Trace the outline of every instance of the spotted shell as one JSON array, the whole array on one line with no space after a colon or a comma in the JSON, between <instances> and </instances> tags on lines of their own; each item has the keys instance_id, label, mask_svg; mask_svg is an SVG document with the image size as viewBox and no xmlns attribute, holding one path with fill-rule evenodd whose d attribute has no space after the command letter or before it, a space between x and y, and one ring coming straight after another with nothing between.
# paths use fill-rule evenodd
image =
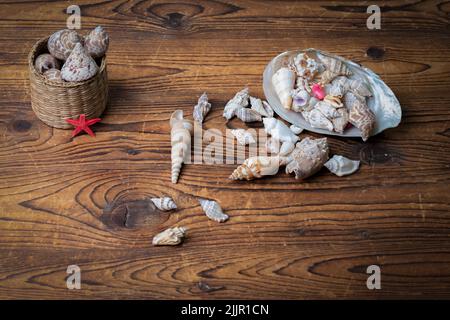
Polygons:
<instances>
[{"instance_id":1,"label":"spotted shell","mask_svg":"<svg viewBox=\"0 0 450 320\"><path fill-rule=\"evenodd\" d=\"M185 236L186 232L186 228L180 227L175 227L173 228L169 228L158 234L153 238L152 244L156 246L167 245L172 245L172 246L180 244L183 240Z\"/></svg>"},{"instance_id":2,"label":"spotted shell","mask_svg":"<svg viewBox=\"0 0 450 320\"><path fill-rule=\"evenodd\" d=\"M61 71L57 69L49 69L43 73L43 76L48 80L56 82L63 82L62 78L61 77Z\"/></svg>"},{"instance_id":3,"label":"spotted shell","mask_svg":"<svg viewBox=\"0 0 450 320\"><path fill-rule=\"evenodd\" d=\"M49 54L45 53L40 55L36 58L34 66L39 73L43 73L50 69L60 69L60 63L56 58Z\"/></svg>"},{"instance_id":4,"label":"spotted shell","mask_svg":"<svg viewBox=\"0 0 450 320\"><path fill-rule=\"evenodd\" d=\"M75 30L64 29L56 32L51 35L48 41L47 46L50 54L56 58L64 61L68 58L72 51L75 47L77 43L82 43L82 37L78 35Z\"/></svg>"},{"instance_id":5,"label":"spotted shell","mask_svg":"<svg viewBox=\"0 0 450 320\"><path fill-rule=\"evenodd\" d=\"M98 26L88 34L85 38L85 47L88 53L94 58L99 58L105 55L109 45L109 37L107 33L101 26Z\"/></svg>"},{"instance_id":6,"label":"spotted shell","mask_svg":"<svg viewBox=\"0 0 450 320\"><path fill-rule=\"evenodd\" d=\"M81 44L82 43L77 43L75 47L69 57L68 57L61 70L62 79L66 81L83 81L88 79L94 76L98 72L98 67L96 63L91 56L87 53L85 49Z\"/></svg>"},{"instance_id":7,"label":"spotted shell","mask_svg":"<svg viewBox=\"0 0 450 320\"><path fill-rule=\"evenodd\" d=\"M213 220L220 223L221 222L225 222L230 217L224 213L223 212L220 206L216 201L204 199L199 199L199 202L203 210L209 219Z\"/></svg>"}]
</instances>

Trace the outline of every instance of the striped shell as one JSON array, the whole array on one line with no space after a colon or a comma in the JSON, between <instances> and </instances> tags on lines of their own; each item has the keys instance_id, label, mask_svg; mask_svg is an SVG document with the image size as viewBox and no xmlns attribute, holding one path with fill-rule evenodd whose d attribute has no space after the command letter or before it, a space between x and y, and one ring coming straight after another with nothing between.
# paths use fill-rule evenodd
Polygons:
<instances>
[{"instance_id":1,"label":"striped shell","mask_svg":"<svg viewBox=\"0 0 450 320\"><path fill-rule=\"evenodd\" d=\"M291 109L292 101L291 91L293 91L296 80L296 76L294 71L287 67L283 67L278 70L272 77L272 82L274 89L277 94L282 106L286 109Z\"/></svg>"},{"instance_id":2,"label":"striped shell","mask_svg":"<svg viewBox=\"0 0 450 320\"><path fill-rule=\"evenodd\" d=\"M63 29L56 32L51 35L48 41L47 46L49 51L51 55L60 60L66 60L69 56L75 47L77 43L82 43L82 37L78 35L76 31L67 29Z\"/></svg>"},{"instance_id":3,"label":"striped shell","mask_svg":"<svg viewBox=\"0 0 450 320\"><path fill-rule=\"evenodd\" d=\"M209 219L213 220L220 223L225 221L228 220L229 216L224 213L223 212L220 206L216 201L204 199L199 199L199 202L203 210Z\"/></svg>"},{"instance_id":4,"label":"striped shell","mask_svg":"<svg viewBox=\"0 0 450 320\"><path fill-rule=\"evenodd\" d=\"M180 244L183 240L185 236L186 232L186 228L180 227L173 227L175 228L170 228L156 235L153 239L152 244L156 246L166 245L170 245L172 246Z\"/></svg>"},{"instance_id":5,"label":"striped shell","mask_svg":"<svg viewBox=\"0 0 450 320\"><path fill-rule=\"evenodd\" d=\"M57 69L49 69L43 73L43 76L48 80L56 82L63 82L62 78L61 77L61 71Z\"/></svg>"},{"instance_id":6,"label":"striped shell","mask_svg":"<svg viewBox=\"0 0 450 320\"><path fill-rule=\"evenodd\" d=\"M68 81L83 81L91 78L98 72L98 67L96 63L91 56L87 53L85 49L81 43L77 43L61 69L61 75L63 80Z\"/></svg>"},{"instance_id":7,"label":"striped shell","mask_svg":"<svg viewBox=\"0 0 450 320\"><path fill-rule=\"evenodd\" d=\"M169 210L177 209L177 205L175 203L172 198L168 197L163 197L159 198L152 198L150 199L159 210L164 211L171 211Z\"/></svg>"},{"instance_id":8,"label":"striped shell","mask_svg":"<svg viewBox=\"0 0 450 320\"><path fill-rule=\"evenodd\" d=\"M206 92L202 94L198 100L198 104L194 106L193 115L194 120L195 120L200 123L203 123L204 119L211 109L211 105L208 101L208 97L206 93Z\"/></svg>"},{"instance_id":9,"label":"striped shell","mask_svg":"<svg viewBox=\"0 0 450 320\"><path fill-rule=\"evenodd\" d=\"M243 164L238 167L229 177L232 180L252 180L256 178L260 178L264 176L270 175L274 175L278 172L280 164L280 157L276 156L272 157L266 156L257 156L246 159Z\"/></svg>"},{"instance_id":10,"label":"striped shell","mask_svg":"<svg viewBox=\"0 0 450 320\"><path fill-rule=\"evenodd\" d=\"M85 38L85 42L84 44L87 51L93 58L99 58L105 55L109 45L109 37L107 33L101 26L98 26L88 34Z\"/></svg>"},{"instance_id":11,"label":"striped shell","mask_svg":"<svg viewBox=\"0 0 450 320\"><path fill-rule=\"evenodd\" d=\"M40 55L36 58L34 66L39 73L43 73L51 69L60 69L60 63L56 58L51 55L47 53L45 53Z\"/></svg>"}]
</instances>

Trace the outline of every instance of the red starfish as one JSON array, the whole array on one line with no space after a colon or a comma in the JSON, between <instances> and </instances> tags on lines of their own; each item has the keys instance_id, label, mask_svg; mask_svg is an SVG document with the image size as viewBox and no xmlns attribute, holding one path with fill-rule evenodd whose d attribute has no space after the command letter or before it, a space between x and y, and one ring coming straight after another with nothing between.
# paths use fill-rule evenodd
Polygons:
<instances>
[{"instance_id":1,"label":"red starfish","mask_svg":"<svg viewBox=\"0 0 450 320\"><path fill-rule=\"evenodd\" d=\"M95 135L91 129L88 127L102 120L99 118L97 118L86 120L86 118L85 114L80 114L78 120L70 119L66 119L66 121L76 127L75 128L72 133L72 137L76 136L78 134L82 131L84 131L90 135L90 136L95 137Z\"/></svg>"}]
</instances>

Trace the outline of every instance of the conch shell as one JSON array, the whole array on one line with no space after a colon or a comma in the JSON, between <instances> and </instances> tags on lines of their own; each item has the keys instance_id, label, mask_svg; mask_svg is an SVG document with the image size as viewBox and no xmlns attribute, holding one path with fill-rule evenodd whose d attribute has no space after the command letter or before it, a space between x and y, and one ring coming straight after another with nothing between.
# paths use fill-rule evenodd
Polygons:
<instances>
[{"instance_id":1,"label":"conch shell","mask_svg":"<svg viewBox=\"0 0 450 320\"><path fill-rule=\"evenodd\" d=\"M230 131L236 138L236 139L240 145L245 145L252 144L256 143L256 138L254 134L250 131L243 129L234 129Z\"/></svg>"},{"instance_id":2,"label":"conch shell","mask_svg":"<svg viewBox=\"0 0 450 320\"><path fill-rule=\"evenodd\" d=\"M280 150L281 143L279 140L272 137L267 138L265 145L266 151L266 152L270 154L278 154Z\"/></svg>"},{"instance_id":3,"label":"conch shell","mask_svg":"<svg viewBox=\"0 0 450 320\"><path fill-rule=\"evenodd\" d=\"M43 73L50 69L59 69L60 67L60 63L56 58L51 55L47 53L45 53L40 55L36 58L34 66L39 73Z\"/></svg>"},{"instance_id":4,"label":"conch shell","mask_svg":"<svg viewBox=\"0 0 450 320\"><path fill-rule=\"evenodd\" d=\"M43 76L48 80L56 82L63 82L61 75L61 71L57 69L49 69L43 73Z\"/></svg>"},{"instance_id":5,"label":"conch shell","mask_svg":"<svg viewBox=\"0 0 450 320\"><path fill-rule=\"evenodd\" d=\"M274 113L272 109L268 103L263 103L260 99L250 96L251 111L252 110L253 110L260 114L261 116L266 117L273 117Z\"/></svg>"},{"instance_id":6,"label":"conch shell","mask_svg":"<svg viewBox=\"0 0 450 320\"><path fill-rule=\"evenodd\" d=\"M90 55L85 50L81 43L77 43L61 69L61 75L63 80L68 81L83 81L89 79L95 75L98 71L98 67L96 63Z\"/></svg>"},{"instance_id":7,"label":"conch shell","mask_svg":"<svg viewBox=\"0 0 450 320\"><path fill-rule=\"evenodd\" d=\"M194 106L193 115L194 120L195 120L200 123L202 123L204 119L211 109L211 105L208 101L208 97L206 93L206 92L202 94L198 100L198 104Z\"/></svg>"},{"instance_id":8,"label":"conch shell","mask_svg":"<svg viewBox=\"0 0 450 320\"><path fill-rule=\"evenodd\" d=\"M278 171L283 159L277 156L257 156L246 159L243 164L238 167L229 177L232 180L252 180L256 178L260 178L264 176L271 175L275 175Z\"/></svg>"},{"instance_id":9,"label":"conch shell","mask_svg":"<svg viewBox=\"0 0 450 320\"><path fill-rule=\"evenodd\" d=\"M99 58L105 55L109 45L109 37L107 33L101 26L98 26L88 34L85 38L85 42L84 44L87 51L93 58Z\"/></svg>"},{"instance_id":10,"label":"conch shell","mask_svg":"<svg viewBox=\"0 0 450 320\"><path fill-rule=\"evenodd\" d=\"M289 68L283 67L278 70L273 76L272 81L273 86L279 98L282 105L285 109L291 109L292 101L291 91L294 89L296 79L295 72Z\"/></svg>"},{"instance_id":11,"label":"conch shell","mask_svg":"<svg viewBox=\"0 0 450 320\"><path fill-rule=\"evenodd\" d=\"M193 126L191 121L183 119L183 110L175 110L170 118L171 134L171 142L172 150L171 154L172 164L172 183L177 183L181 168L182 165L188 156L190 156L191 146L191 135L193 131Z\"/></svg>"},{"instance_id":12,"label":"conch shell","mask_svg":"<svg viewBox=\"0 0 450 320\"><path fill-rule=\"evenodd\" d=\"M338 59L323 55L319 55L319 58L329 72L336 74L338 77L339 75L346 76L350 76L353 74L352 73L345 63Z\"/></svg>"},{"instance_id":13,"label":"conch shell","mask_svg":"<svg viewBox=\"0 0 450 320\"><path fill-rule=\"evenodd\" d=\"M172 198L168 197L163 197L159 198L152 198L150 199L159 210L164 211L169 211L175 209L177 209L177 207L175 203Z\"/></svg>"},{"instance_id":14,"label":"conch shell","mask_svg":"<svg viewBox=\"0 0 450 320\"><path fill-rule=\"evenodd\" d=\"M360 163L360 161L351 160L347 158L340 155L334 155L331 159L327 161L324 165L326 167L333 173L338 176L342 176L349 175L353 173L358 170Z\"/></svg>"},{"instance_id":15,"label":"conch shell","mask_svg":"<svg viewBox=\"0 0 450 320\"><path fill-rule=\"evenodd\" d=\"M306 90L302 88L298 88L291 91L291 95L293 99L292 108L293 111L299 112L307 105L310 99L310 95L307 90Z\"/></svg>"},{"instance_id":16,"label":"conch shell","mask_svg":"<svg viewBox=\"0 0 450 320\"><path fill-rule=\"evenodd\" d=\"M248 88L244 88L244 89L240 91L225 105L223 115L226 119L226 120L230 120L236 113L236 111L247 106L248 104L249 94L249 90Z\"/></svg>"},{"instance_id":17,"label":"conch shell","mask_svg":"<svg viewBox=\"0 0 450 320\"><path fill-rule=\"evenodd\" d=\"M262 119L261 114L260 114L254 110L246 108L241 108L236 111L236 116L241 120L244 122L250 122L261 121Z\"/></svg>"},{"instance_id":18,"label":"conch shell","mask_svg":"<svg viewBox=\"0 0 450 320\"><path fill-rule=\"evenodd\" d=\"M186 228L180 227L173 227L175 228L170 228L158 234L154 237L152 242L154 246L163 245L170 245L172 246L180 244L183 240L185 236L186 232Z\"/></svg>"},{"instance_id":19,"label":"conch shell","mask_svg":"<svg viewBox=\"0 0 450 320\"><path fill-rule=\"evenodd\" d=\"M204 199L199 199L199 202L203 210L209 219L213 220L220 223L225 221L229 219L229 216L223 212L220 206L216 201Z\"/></svg>"},{"instance_id":20,"label":"conch shell","mask_svg":"<svg viewBox=\"0 0 450 320\"><path fill-rule=\"evenodd\" d=\"M326 138L314 139L307 137L297 144L294 150L288 158L288 162L286 168L286 173L290 174L294 171L296 179L305 179L319 171L328 159L328 154L329 150L327 140Z\"/></svg>"},{"instance_id":21,"label":"conch shell","mask_svg":"<svg viewBox=\"0 0 450 320\"><path fill-rule=\"evenodd\" d=\"M60 60L66 60L69 56L74 48L76 44L82 42L82 37L79 36L76 31L67 29L63 29L56 32L51 35L47 43L47 47L51 55Z\"/></svg>"},{"instance_id":22,"label":"conch shell","mask_svg":"<svg viewBox=\"0 0 450 320\"><path fill-rule=\"evenodd\" d=\"M275 118L264 118L263 120L265 132L270 135L274 138L282 142L284 142L288 141L294 143L298 141L299 140L298 136L293 133L283 122Z\"/></svg>"},{"instance_id":23,"label":"conch shell","mask_svg":"<svg viewBox=\"0 0 450 320\"><path fill-rule=\"evenodd\" d=\"M367 141L375 125L375 116L364 101L361 101L361 99L356 98L356 94L354 99L347 99L348 101L352 101L352 105L345 105L350 109L349 116L349 122L360 130L363 141ZM349 96L349 93L345 94Z\"/></svg>"}]
</instances>

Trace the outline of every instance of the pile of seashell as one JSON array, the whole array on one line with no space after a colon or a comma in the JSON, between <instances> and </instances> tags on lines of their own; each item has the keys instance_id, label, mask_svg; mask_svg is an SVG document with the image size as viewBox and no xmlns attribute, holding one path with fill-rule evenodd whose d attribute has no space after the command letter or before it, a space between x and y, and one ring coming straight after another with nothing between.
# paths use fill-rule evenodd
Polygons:
<instances>
[{"instance_id":1,"label":"pile of seashell","mask_svg":"<svg viewBox=\"0 0 450 320\"><path fill-rule=\"evenodd\" d=\"M375 126L376 117L368 106L367 101L372 95L369 84L361 77L351 77L353 74L349 67L342 61L331 56L321 55L309 56L307 52L302 52L295 55L288 65L277 70L273 75L271 81L278 98L285 109L301 113L306 122L313 128L323 129L341 134L352 125L360 130L362 139L366 141Z\"/></svg>"},{"instance_id":2,"label":"pile of seashell","mask_svg":"<svg viewBox=\"0 0 450 320\"><path fill-rule=\"evenodd\" d=\"M40 54L35 60L34 65L37 71L43 75L47 80L55 82L65 82L63 81L74 82L83 81L92 78L97 72L99 68L95 60L104 56L108 48L109 42L109 38L107 32L100 26L98 26L84 37L80 35L74 30L66 29L60 30L51 35L47 43L47 48L49 53Z\"/></svg>"}]
</instances>

